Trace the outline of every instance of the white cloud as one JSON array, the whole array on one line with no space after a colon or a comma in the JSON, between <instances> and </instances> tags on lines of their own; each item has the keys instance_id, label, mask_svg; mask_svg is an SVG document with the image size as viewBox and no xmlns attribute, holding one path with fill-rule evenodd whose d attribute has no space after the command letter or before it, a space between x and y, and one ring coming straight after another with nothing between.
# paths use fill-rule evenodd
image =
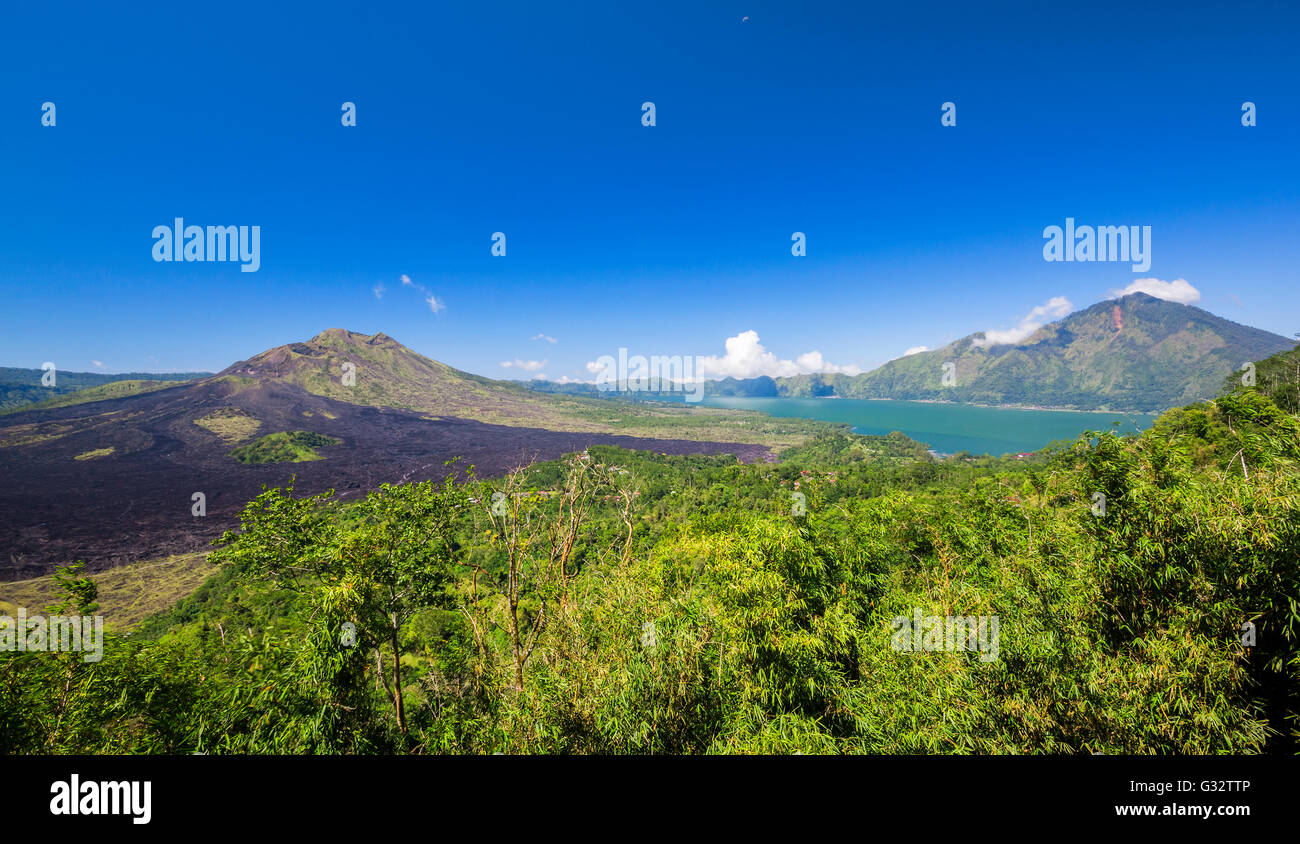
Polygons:
<instances>
[{"instance_id":1,"label":"white cloud","mask_svg":"<svg viewBox=\"0 0 1300 844\"><path fill-rule=\"evenodd\" d=\"M97 368L104 369L104 364L98 360L91 360L92 364Z\"/></svg>"},{"instance_id":2,"label":"white cloud","mask_svg":"<svg viewBox=\"0 0 1300 844\"><path fill-rule=\"evenodd\" d=\"M764 348L756 331L748 330L725 340L726 355L722 356L703 356L696 359L698 374L707 377L722 378L726 377L749 378L762 376L785 377L816 372L830 373L857 374L861 372L861 368L855 365L840 366L825 361L820 352L815 350L799 355L795 361L779 358ZM594 371L588 363L589 371Z\"/></svg>"},{"instance_id":3,"label":"white cloud","mask_svg":"<svg viewBox=\"0 0 1300 844\"><path fill-rule=\"evenodd\" d=\"M403 286L413 286L413 282L407 274L403 274L400 276L400 280Z\"/></svg>"},{"instance_id":4,"label":"white cloud","mask_svg":"<svg viewBox=\"0 0 1300 844\"><path fill-rule=\"evenodd\" d=\"M1010 329L984 331L984 338L977 338L972 342L979 347L987 347L1018 343L1029 337L1051 319L1058 319L1069 314L1073 307L1067 297L1055 296L1047 302L1032 309L1020 322L1016 328Z\"/></svg>"},{"instance_id":5,"label":"white cloud","mask_svg":"<svg viewBox=\"0 0 1300 844\"><path fill-rule=\"evenodd\" d=\"M445 309L445 304L431 293L425 300L430 307L431 311L436 314Z\"/></svg>"},{"instance_id":6,"label":"white cloud","mask_svg":"<svg viewBox=\"0 0 1300 844\"><path fill-rule=\"evenodd\" d=\"M725 340L726 355L720 356L698 356L694 358L694 375L685 378L683 382L694 383L704 380L731 377L742 379L765 376L784 377L816 373L856 375L864 371L859 365L837 365L825 360L820 351L814 350L800 355L794 360L783 359L768 351L762 344L756 331L748 330ZM605 372L612 357L606 356L606 363L591 360L585 364L586 371L596 376ZM593 383L583 382L573 379L574 383Z\"/></svg>"},{"instance_id":7,"label":"white cloud","mask_svg":"<svg viewBox=\"0 0 1300 844\"><path fill-rule=\"evenodd\" d=\"M509 361L504 361L499 364L504 368L516 367L531 372L535 372L541 369L546 365L547 361L545 360L540 361L515 359L513 362Z\"/></svg>"},{"instance_id":8,"label":"white cloud","mask_svg":"<svg viewBox=\"0 0 1300 844\"><path fill-rule=\"evenodd\" d=\"M796 358L796 365L805 372L818 372L832 374L856 375L861 373L861 368L855 365L849 365L841 366L825 361L820 351L815 350L802 354Z\"/></svg>"},{"instance_id":9,"label":"white cloud","mask_svg":"<svg viewBox=\"0 0 1300 844\"><path fill-rule=\"evenodd\" d=\"M378 283L373 289L373 293L377 299L382 299L383 294L385 289L382 283Z\"/></svg>"},{"instance_id":10,"label":"white cloud","mask_svg":"<svg viewBox=\"0 0 1300 844\"><path fill-rule=\"evenodd\" d=\"M1179 278L1172 281L1165 281L1155 278L1143 278L1134 281L1121 290L1111 290L1111 297L1119 297L1138 292L1144 293L1163 300L1190 305L1201 300L1201 292L1184 279Z\"/></svg>"},{"instance_id":11,"label":"white cloud","mask_svg":"<svg viewBox=\"0 0 1300 844\"><path fill-rule=\"evenodd\" d=\"M556 338L547 335L543 333L539 333L531 338L531 340L544 340L550 344L554 344L557 342Z\"/></svg>"},{"instance_id":12,"label":"white cloud","mask_svg":"<svg viewBox=\"0 0 1300 844\"><path fill-rule=\"evenodd\" d=\"M924 345L920 345L918 346L910 347L904 352L903 357L909 356L923 352L929 351L929 347Z\"/></svg>"},{"instance_id":13,"label":"white cloud","mask_svg":"<svg viewBox=\"0 0 1300 844\"><path fill-rule=\"evenodd\" d=\"M749 378L765 375L773 377L785 377L800 374L798 366L793 362L779 359L762 345L757 331L749 330L725 340L726 353L723 357L705 356L697 359L698 370L703 376Z\"/></svg>"}]
</instances>

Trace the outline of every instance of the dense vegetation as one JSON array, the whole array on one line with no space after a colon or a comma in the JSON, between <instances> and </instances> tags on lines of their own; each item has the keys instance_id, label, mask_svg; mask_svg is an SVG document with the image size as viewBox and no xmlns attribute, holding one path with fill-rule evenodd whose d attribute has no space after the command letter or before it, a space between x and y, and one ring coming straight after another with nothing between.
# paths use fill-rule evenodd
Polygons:
<instances>
[{"instance_id":1,"label":"dense vegetation","mask_svg":"<svg viewBox=\"0 0 1300 844\"><path fill-rule=\"evenodd\" d=\"M230 455L240 462L247 464L257 464L291 462L300 462L324 459L315 449L339 444L339 439L312 432L302 431L269 433L231 451Z\"/></svg>"},{"instance_id":2,"label":"dense vegetation","mask_svg":"<svg viewBox=\"0 0 1300 844\"><path fill-rule=\"evenodd\" d=\"M1295 753L1300 709L1300 425L1295 414L1296 361L1284 354L1259 366L1262 377L1214 400L1172 411L1137 438L1101 431L1029 460L956 457L936 462L908 438L826 434L769 464L742 465L727 457L674 457L602 447L485 482L460 469L445 481L383 486L358 503L270 488L244 509L241 530L226 534L214 556L224 567L189 598L109 644L98 664L70 655L0 654L0 752L616 753L901 752L970 753ZM901 652L891 645L892 620L915 615L997 616L1001 638L995 660L971 651ZM79 572L66 574L64 604L82 606L95 598Z\"/></svg>"}]
</instances>

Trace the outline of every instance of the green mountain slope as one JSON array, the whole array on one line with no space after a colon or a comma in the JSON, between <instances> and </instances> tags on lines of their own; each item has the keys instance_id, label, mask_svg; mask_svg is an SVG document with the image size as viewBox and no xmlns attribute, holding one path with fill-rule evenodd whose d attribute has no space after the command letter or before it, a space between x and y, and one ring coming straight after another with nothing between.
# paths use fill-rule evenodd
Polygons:
<instances>
[{"instance_id":1,"label":"green mountain slope","mask_svg":"<svg viewBox=\"0 0 1300 844\"><path fill-rule=\"evenodd\" d=\"M900 358L862 375L808 375L776 379L778 393L790 396L838 395L842 397L953 401L987 404L1140 411L1156 411L1217 395L1225 379L1245 362L1258 361L1294 346L1292 339L1229 321L1201 309L1137 294L1098 303L1042 328L1019 344L986 346L983 333L972 334L945 347ZM755 379L713 387L718 394L769 395L770 379ZM953 384L944 385L945 367L950 362Z\"/></svg>"}]
</instances>

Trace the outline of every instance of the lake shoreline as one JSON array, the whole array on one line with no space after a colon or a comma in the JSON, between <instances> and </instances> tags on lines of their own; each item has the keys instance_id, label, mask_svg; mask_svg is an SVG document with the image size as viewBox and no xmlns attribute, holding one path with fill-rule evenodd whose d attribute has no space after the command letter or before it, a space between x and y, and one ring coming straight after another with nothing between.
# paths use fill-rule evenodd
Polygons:
<instances>
[{"instance_id":1,"label":"lake shoreline","mask_svg":"<svg viewBox=\"0 0 1300 844\"><path fill-rule=\"evenodd\" d=\"M1003 410L1028 410L1054 412L1083 413L1091 413L1113 415L1119 414L1128 415L1159 416L1169 409L1158 411L1119 409L1080 409L1067 407L1009 404L985 404L970 402L962 402L934 399L897 399L872 397L856 400L887 402L910 402L928 404L961 406ZM852 399L852 397L826 396L824 397L806 397L811 398ZM776 398L795 398L793 397L772 397Z\"/></svg>"},{"instance_id":2,"label":"lake shoreline","mask_svg":"<svg viewBox=\"0 0 1300 844\"><path fill-rule=\"evenodd\" d=\"M1135 433L1150 426L1157 415L1152 413L984 405L934 400L856 399L841 397L713 397L706 397L703 405L761 412L776 418L801 418L848 426L855 433L879 436L897 430L941 455L965 452L991 455L1033 453L1055 442L1070 441L1090 431L1116 430L1122 433Z\"/></svg>"}]
</instances>

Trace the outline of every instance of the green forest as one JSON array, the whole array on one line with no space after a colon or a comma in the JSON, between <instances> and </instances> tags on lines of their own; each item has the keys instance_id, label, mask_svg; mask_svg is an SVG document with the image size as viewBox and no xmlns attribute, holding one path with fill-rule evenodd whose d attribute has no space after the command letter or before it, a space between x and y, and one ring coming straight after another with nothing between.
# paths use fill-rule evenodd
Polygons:
<instances>
[{"instance_id":1,"label":"green forest","mask_svg":"<svg viewBox=\"0 0 1300 844\"><path fill-rule=\"evenodd\" d=\"M0 653L0 753L313 754L1097 753L1116 754L1294 753L1300 728L1300 352L1287 352L1259 364L1256 386L1234 376L1219 398L1170 411L1137 437L1097 431L1024 459L957 456L936 460L908 437L826 433L768 463L742 464L731 457L673 456L600 447L487 480L454 461L445 480L384 486L359 499L297 495L292 486L263 491L212 550L222 569L190 596L128 634L110 635L99 663L76 654ZM894 619L917 615L997 617L997 658L960 650L899 651L891 642ZM54 610L93 614L95 579L73 564L60 575L63 597Z\"/></svg>"}]
</instances>

